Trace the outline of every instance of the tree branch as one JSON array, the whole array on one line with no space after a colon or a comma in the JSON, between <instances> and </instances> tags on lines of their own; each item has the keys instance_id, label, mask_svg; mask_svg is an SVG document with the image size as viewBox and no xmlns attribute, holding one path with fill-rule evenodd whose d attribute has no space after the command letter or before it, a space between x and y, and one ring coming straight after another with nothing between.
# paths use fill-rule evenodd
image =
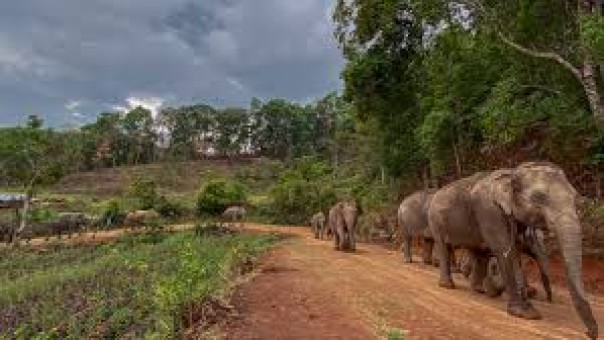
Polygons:
<instances>
[{"instance_id":1,"label":"tree branch","mask_svg":"<svg viewBox=\"0 0 604 340\"><path fill-rule=\"evenodd\" d=\"M536 51L525 47L513 41L500 32L497 33L499 37L505 44L526 55L533 57L544 59L548 59L556 62L568 70L582 83L583 79L581 71L577 68L571 63L558 54L554 52L546 52Z\"/></svg>"}]
</instances>

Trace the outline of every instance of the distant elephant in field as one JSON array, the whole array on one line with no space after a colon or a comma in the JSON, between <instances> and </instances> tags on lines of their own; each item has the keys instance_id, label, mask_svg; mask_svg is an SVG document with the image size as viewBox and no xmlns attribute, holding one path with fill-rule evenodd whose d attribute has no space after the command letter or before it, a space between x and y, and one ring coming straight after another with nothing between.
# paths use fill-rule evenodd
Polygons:
<instances>
[{"instance_id":1,"label":"distant elephant in field","mask_svg":"<svg viewBox=\"0 0 604 340\"><path fill-rule=\"evenodd\" d=\"M125 218L124 223L126 226L130 226L133 230L137 227L146 226L153 221L159 219L160 215L154 210L137 210L128 213Z\"/></svg>"},{"instance_id":2,"label":"distant elephant in field","mask_svg":"<svg viewBox=\"0 0 604 340\"><path fill-rule=\"evenodd\" d=\"M361 209L355 201L339 202L330 209L328 217L328 224L332 231L334 236L334 245L336 250L346 250L355 251L356 247L355 236L355 230L357 222Z\"/></svg>"},{"instance_id":3,"label":"distant elephant in field","mask_svg":"<svg viewBox=\"0 0 604 340\"><path fill-rule=\"evenodd\" d=\"M244 207L240 206L232 206L225 209L225 210L222 214L222 222L225 223L231 223L232 227L236 226L236 222L238 221L240 222L240 226L243 227L243 222L246 214L246 210Z\"/></svg>"},{"instance_id":4,"label":"distant elephant in field","mask_svg":"<svg viewBox=\"0 0 604 340\"><path fill-rule=\"evenodd\" d=\"M525 254L535 260L539 268L542 285L548 301L552 302L552 294L549 269L549 260L545 244L545 238L543 231L526 228L524 233L520 234L517 245L521 253ZM505 283L496 257L491 254L486 254L488 263L486 276L483 281L482 288L487 296L494 297L501 295L505 289ZM469 257L464 264L463 274L467 277L474 275L475 263L476 259L472 258L472 254L468 253ZM536 290L525 281L524 285L527 287L527 296L532 299L536 294ZM474 290L480 291L480 287Z\"/></svg>"},{"instance_id":5,"label":"distant elephant in field","mask_svg":"<svg viewBox=\"0 0 604 340\"><path fill-rule=\"evenodd\" d=\"M324 237L326 218L325 214L322 212L320 212L313 215L310 222L311 222L311 227L313 231L315 239L321 239L321 241Z\"/></svg>"},{"instance_id":6,"label":"distant elephant in field","mask_svg":"<svg viewBox=\"0 0 604 340\"><path fill-rule=\"evenodd\" d=\"M590 339L596 339L598 335L598 326L584 292L581 277L582 245L582 233L576 206L577 192L567 179L563 171L554 164L541 162L529 162L512 169L502 169L487 173L480 173L452 183L438 191L432 199L428 212L428 220L436 242L440 245L440 253L441 263L448 264L450 255L447 244L462 246L474 252L490 251L497 257L504 279L509 298L507 311L511 315L528 319L538 319L542 317L527 298L524 275L520 267L519 250L516 245L517 237L527 228L550 230L554 232L565 261L569 291L576 310L586 326ZM441 265L439 285L446 288L454 288L449 265ZM478 261L473 287L480 286L476 283L485 277L487 261Z\"/></svg>"}]
</instances>

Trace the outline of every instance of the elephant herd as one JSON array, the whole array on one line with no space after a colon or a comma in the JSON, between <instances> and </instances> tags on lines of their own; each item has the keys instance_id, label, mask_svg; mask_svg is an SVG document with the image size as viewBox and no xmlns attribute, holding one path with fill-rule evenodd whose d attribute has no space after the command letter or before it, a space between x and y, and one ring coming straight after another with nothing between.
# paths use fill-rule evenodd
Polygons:
<instances>
[{"instance_id":1,"label":"elephant herd","mask_svg":"<svg viewBox=\"0 0 604 340\"><path fill-rule=\"evenodd\" d=\"M316 238L323 239L324 237L333 235L335 249L345 251L355 251L356 247L355 230L358 218L361 212L359 205L353 200L348 200L336 204L330 208L327 218L323 212L316 213L311 219L311 226Z\"/></svg>"},{"instance_id":2,"label":"elephant herd","mask_svg":"<svg viewBox=\"0 0 604 340\"><path fill-rule=\"evenodd\" d=\"M525 162L516 167L478 173L451 183L437 190L429 189L416 192L404 199L397 212L397 224L403 238L403 257L406 262L412 262L411 242L414 237L423 241L422 257L423 263L432 263L432 250L436 252L440 271L438 286L452 290L456 287L452 277L453 267L458 264L466 277L470 277L472 290L495 297L506 290L508 298L507 311L512 316L528 319L540 319L541 315L533 306L529 299L536 292L529 287L521 265L521 253L536 260L548 301L553 300L549 279L549 264L544 240L545 234L554 234L563 258L567 277L567 284L574 307L587 329L587 336L591 339L598 338L598 326L584 290L581 277L582 259L582 230L577 209L578 193L568 180L563 170L554 164L546 162ZM343 202L331 207L327 219L323 213L316 213L310 221L316 238L323 238L324 234L333 233L335 248L341 250L355 250L354 229L360 209L354 202ZM455 261L453 257L456 250L466 254L463 261Z\"/></svg>"}]
</instances>

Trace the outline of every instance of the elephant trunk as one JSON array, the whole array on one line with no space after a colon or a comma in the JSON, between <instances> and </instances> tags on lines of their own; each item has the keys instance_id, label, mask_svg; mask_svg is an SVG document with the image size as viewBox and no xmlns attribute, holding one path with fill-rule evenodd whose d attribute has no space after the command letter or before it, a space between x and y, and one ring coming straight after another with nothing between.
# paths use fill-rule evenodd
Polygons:
<instances>
[{"instance_id":1,"label":"elephant trunk","mask_svg":"<svg viewBox=\"0 0 604 340\"><path fill-rule=\"evenodd\" d=\"M584 290L581 276L582 270L582 242L581 225L575 212L570 212L565 214L556 216L551 216L554 218L548 218L549 225L555 232L562 255L564 259L568 286L574 307L587 328L587 334L591 340L598 338L598 326L586 297Z\"/></svg>"}]
</instances>

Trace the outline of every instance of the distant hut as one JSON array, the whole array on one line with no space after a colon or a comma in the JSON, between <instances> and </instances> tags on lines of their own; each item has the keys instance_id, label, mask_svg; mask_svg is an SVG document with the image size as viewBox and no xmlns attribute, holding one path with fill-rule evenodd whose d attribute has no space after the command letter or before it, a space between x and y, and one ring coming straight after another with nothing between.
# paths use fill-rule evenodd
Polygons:
<instances>
[{"instance_id":1,"label":"distant hut","mask_svg":"<svg viewBox=\"0 0 604 340\"><path fill-rule=\"evenodd\" d=\"M21 194L0 193L0 209L21 209L24 205L26 199L27 199L26 195L22 194Z\"/></svg>"}]
</instances>

